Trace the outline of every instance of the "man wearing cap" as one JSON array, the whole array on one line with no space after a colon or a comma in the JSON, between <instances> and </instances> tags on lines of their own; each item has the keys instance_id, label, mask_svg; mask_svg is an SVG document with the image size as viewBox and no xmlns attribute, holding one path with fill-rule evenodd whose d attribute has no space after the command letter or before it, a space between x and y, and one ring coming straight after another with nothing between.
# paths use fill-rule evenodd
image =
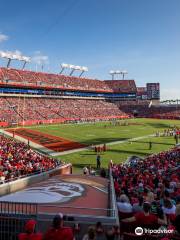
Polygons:
<instances>
[{"instance_id":1,"label":"man wearing cap","mask_svg":"<svg viewBox=\"0 0 180 240\"><path fill-rule=\"evenodd\" d=\"M45 233L44 240L73 240L73 232L71 227L65 227L64 224L63 219L63 215L61 212L54 217L52 227Z\"/></svg>"},{"instance_id":2,"label":"man wearing cap","mask_svg":"<svg viewBox=\"0 0 180 240\"><path fill-rule=\"evenodd\" d=\"M18 237L18 240L42 240L43 238L42 239L42 234L40 233L35 233L36 221L32 219L28 221L27 222L25 226L25 233L20 233Z\"/></svg>"}]
</instances>

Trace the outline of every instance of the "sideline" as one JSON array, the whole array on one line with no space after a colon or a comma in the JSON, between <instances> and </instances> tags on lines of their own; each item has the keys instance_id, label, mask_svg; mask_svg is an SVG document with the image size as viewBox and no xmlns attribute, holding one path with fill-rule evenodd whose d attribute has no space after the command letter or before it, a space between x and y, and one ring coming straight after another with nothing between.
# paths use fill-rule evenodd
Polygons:
<instances>
[{"instance_id":1,"label":"sideline","mask_svg":"<svg viewBox=\"0 0 180 240\"><path fill-rule=\"evenodd\" d=\"M41 145L33 142L31 141L29 141L29 143L30 147L31 147L42 153L46 154L53 157L57 156L61 156L69 154L83 151L88 150L89 150L93 147L90 146L82 148L72 150L68 150L63 152L56 152ZM111 142L106 143L107 146L109 146L121 144L129 142L132 142L138 140L145 139L151 137L155 137L155 134L152 134L148 135L132 138L124 140ZM15 135L15 139L16 139L27 144L28 142L28 140L24 138L17 135ZM0 129L0 131L1 133L11 137L13 136L13 133L8 132L2 129ZM100 145L99 143L98 145Z\"/></svg>"},{"instance_id":2,"label":"sideline","mask_svg":"<svg viewBox=\"0 0 180 240\"><path fill-rule=\"evenodd\" d=\"M134 141L143 139L151 137L155 137L155 134L151 134L149 135L142 136L140 137L132 138L125 140L117 141L106 143L107 146L109 146L121 144L129 142L133 142ZM91 148L91 146L87 147L78 149L72 150L67 151L58 153L57 152L52 156L61 156L69 154L83 151L88 150L92 149ZM98 145L100 145L99 143Z\"/></svg>"}]
</instances>

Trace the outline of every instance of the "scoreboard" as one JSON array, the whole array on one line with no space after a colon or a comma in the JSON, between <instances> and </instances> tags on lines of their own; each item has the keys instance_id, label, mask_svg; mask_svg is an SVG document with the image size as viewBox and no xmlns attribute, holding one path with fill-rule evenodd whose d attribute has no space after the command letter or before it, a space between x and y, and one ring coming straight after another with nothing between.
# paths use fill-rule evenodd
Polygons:
<instances>
[{"instance_id":1,"label":"scoreboard","mask_svg":"<svg viewBox=\"0 0 180 240\"><path fill-rule=\"evenodd\" d=\"M150 100L159 100L160 98L160 84L158 83L148 83L146 84L147 90L147 98Z\"/></svg>"}]
</instances>

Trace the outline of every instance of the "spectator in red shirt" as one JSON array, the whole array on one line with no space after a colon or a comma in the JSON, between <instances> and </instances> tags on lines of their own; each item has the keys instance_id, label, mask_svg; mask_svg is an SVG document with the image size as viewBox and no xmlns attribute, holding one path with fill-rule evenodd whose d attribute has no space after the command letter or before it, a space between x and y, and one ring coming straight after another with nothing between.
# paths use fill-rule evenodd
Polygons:
<instances>
[{"instance_id":1,"label":"spectator in red shirt","mask_svg":"<svg viewBox=\"0 0 180 240\"><path fill-rule=\"evenodd\" d=\"M128 222L126 223L132 222L136 222L138 226L153 226L151 225L157 226L158 224L160 225L167 224L167 222L166 218L162 219L159 218L155 215L150 213L150 211L151 205L147 202L146 201L143 205L143 212L136 213L133 217L128 218L121 220L124 222Z\"/></svg>"},{"instance_id":2,"label":"spectator in red shirt","mask_svg":"<svg viewBox=\"0 0 180 240\"><path fill-rule=\"evenodd\" d=\"M18 237L19 240L42 240L43 238L42 239L42 234L40 233L35 233L35 231L36 221L32 219L33 220L30 220L26 223L25 228L25 233L20 233Z\"/></svg>"},{"instance_id":3,"label":"spectator in red shirt","mask_svg":"<svg viewBox=\"0 0 180 240\"><path fill-rule=\"evenodd\" d=\"M53 224L52 228L51 228L45 233L44 240L73 240L74 236L73 237L73 232L72 228L64 226L63 218L63 214L60 213L56 215L53 220Z\"/></svg>"}]
</instances>

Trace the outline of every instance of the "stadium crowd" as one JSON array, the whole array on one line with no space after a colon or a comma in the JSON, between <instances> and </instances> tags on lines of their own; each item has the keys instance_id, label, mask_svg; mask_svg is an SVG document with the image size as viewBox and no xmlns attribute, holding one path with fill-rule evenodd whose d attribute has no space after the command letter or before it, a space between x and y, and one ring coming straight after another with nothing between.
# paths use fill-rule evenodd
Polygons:
<instances>
[{"instance_id":1,"label":"stadium crowd","mask_svg":"<svg viewBox=\"0 0 180 240\"><path fill-rule=\"evenodd\" d=\"M5 84L24 85L44 86L65 89L71 89L91 91L108 92L128 92L132 92L136 91L136 86L134 80L118 81L118 85L114 80L114 84L112 84L112 81L102 81L94 79L90 79L81 77L82 78L71 76L67 76L59 74L53 74L40 72L36 72L25 70L14 69L8 68L0 68L0 81Z\"/></svg>"},{"instance_id":2,"label":"stadium crowd","mask_svg":"<svg viewBox=\"0 0 180 240\"><path fill-rule=\"evenodd\" d=\"M11 125L17 123L17 122L22 123L24 119L24 121L36 121L37 124L53 120L59 121L76 120L87 121L89 120L119 118L119 117L124 118L135 117L133 116L144 117L167 118L174 119L180 117L180 109L173 107L148 107L148 101L142 102L136 101L132 101L131 104L127 101L123 102L117 101L110 101L90 99L71 99L49 98L25 97L27 98L17 97L0 97L0 122L6 122Z\"/></svg>"},{"instance_id":3,"label":"stadium crowd","mask_svg":"<svg viewBox=\"0 0 180 240\"><path fill-rule=\"evenodd\" d=\"M119 213L121 234L124 232L133 232L136 227L155 229L165 226L169 229L176 230L179 238L180 236L180 171L180 148L174 148L174 149L154 155L148 157L144 160L133 160L125 164L118 165L111 163L113 178L114 176L114 183L117 200L117 205Z\"/></svg>"},{"instance_id":4,"label":"stadium crowd","mask_svg":"<svg viewBox=\"0 0 180 240\"><path fill-rule=\"evenodd\" d=\"M30 148L29 146L24 143L20 142L18 142L10 138L0 135L0 184L4 183L6 181L11 181L18 178L27 176L28 175L38 173L52 169L57 167L57 166L61 164L61 162L56 160L40 154L31 149Z\"/></svg>"},{"instance_id":5,"label":"stadium crowd","mask_svg":"<svg viewBox=\"0 0 180 240\"><path fill-rule=\"evenodd\" d=\"M137 91L135 81L133 80L116 80L114 81L110 80L106 80L105 83L115 92L129 92L127 93L135 92Z\"/></svg>"},{"instance_id":6,"label":"stadium crowd","mask_svg":"<svg viewBox=\"0 0 180 240\"><path fill-rule=\"evenodd\" d=\"M131 103L127 101L116 101L115 103L121 110L127 114L132 117L132 116L143 117L151 118L170 119L179 119L180 117L180 106L175 105L167 106L164 105L150 106L150 101L146 100L134 100L136 101L131 101Z\"/></svg>"},{"instance_id":7,"label":"stadium crowd","mask_svg":"<svg viewBox=\"0 0 180 240\"><path fill-rule=\"evenodd\" d=\"M113 164L112 159L109 166L111 170L114 181L115 192L117 197L117 206L119 214L120 226L113 226L107 229L99 222L94 226L89 226L87 231L82 238L79 234L81 226L77 223L75 223L74 228L64 226L63 215L59 214L55 216L52 225L52 227L46 230L45 234L39 233L35 233L35 220L30 220L25 227L25 233L19 234L19 240L27 239L62 240L116 240L137 239L138 236L134 233L137 226L146 229L154 230L154 233L145 233L138 239L176 240L180 240L180 163L180 148L177 147L173 149L149 156L145 159L133 159L123 164Z\"/></svg>"},{"instance_id":8,"label":"stadium crowd","mask_svg":"<svg viewBox=\"0 0 180 240\"><path fill-rule=\"evenodd\" d=\"M2 104L0 107L0 122L5 121L11 123L9 124L30 120L36 120L40 122L44 120L58 119L65 120L78 120L95 119L99 118L99 119L107 117L107 118L112 117L117 117L121 116L126 118L129 116L122 111L115 105L111 102L101 100L73 99L68 99L46 98L35 98L1 97L0 101Z\"/></svg>"}]
</instances>

